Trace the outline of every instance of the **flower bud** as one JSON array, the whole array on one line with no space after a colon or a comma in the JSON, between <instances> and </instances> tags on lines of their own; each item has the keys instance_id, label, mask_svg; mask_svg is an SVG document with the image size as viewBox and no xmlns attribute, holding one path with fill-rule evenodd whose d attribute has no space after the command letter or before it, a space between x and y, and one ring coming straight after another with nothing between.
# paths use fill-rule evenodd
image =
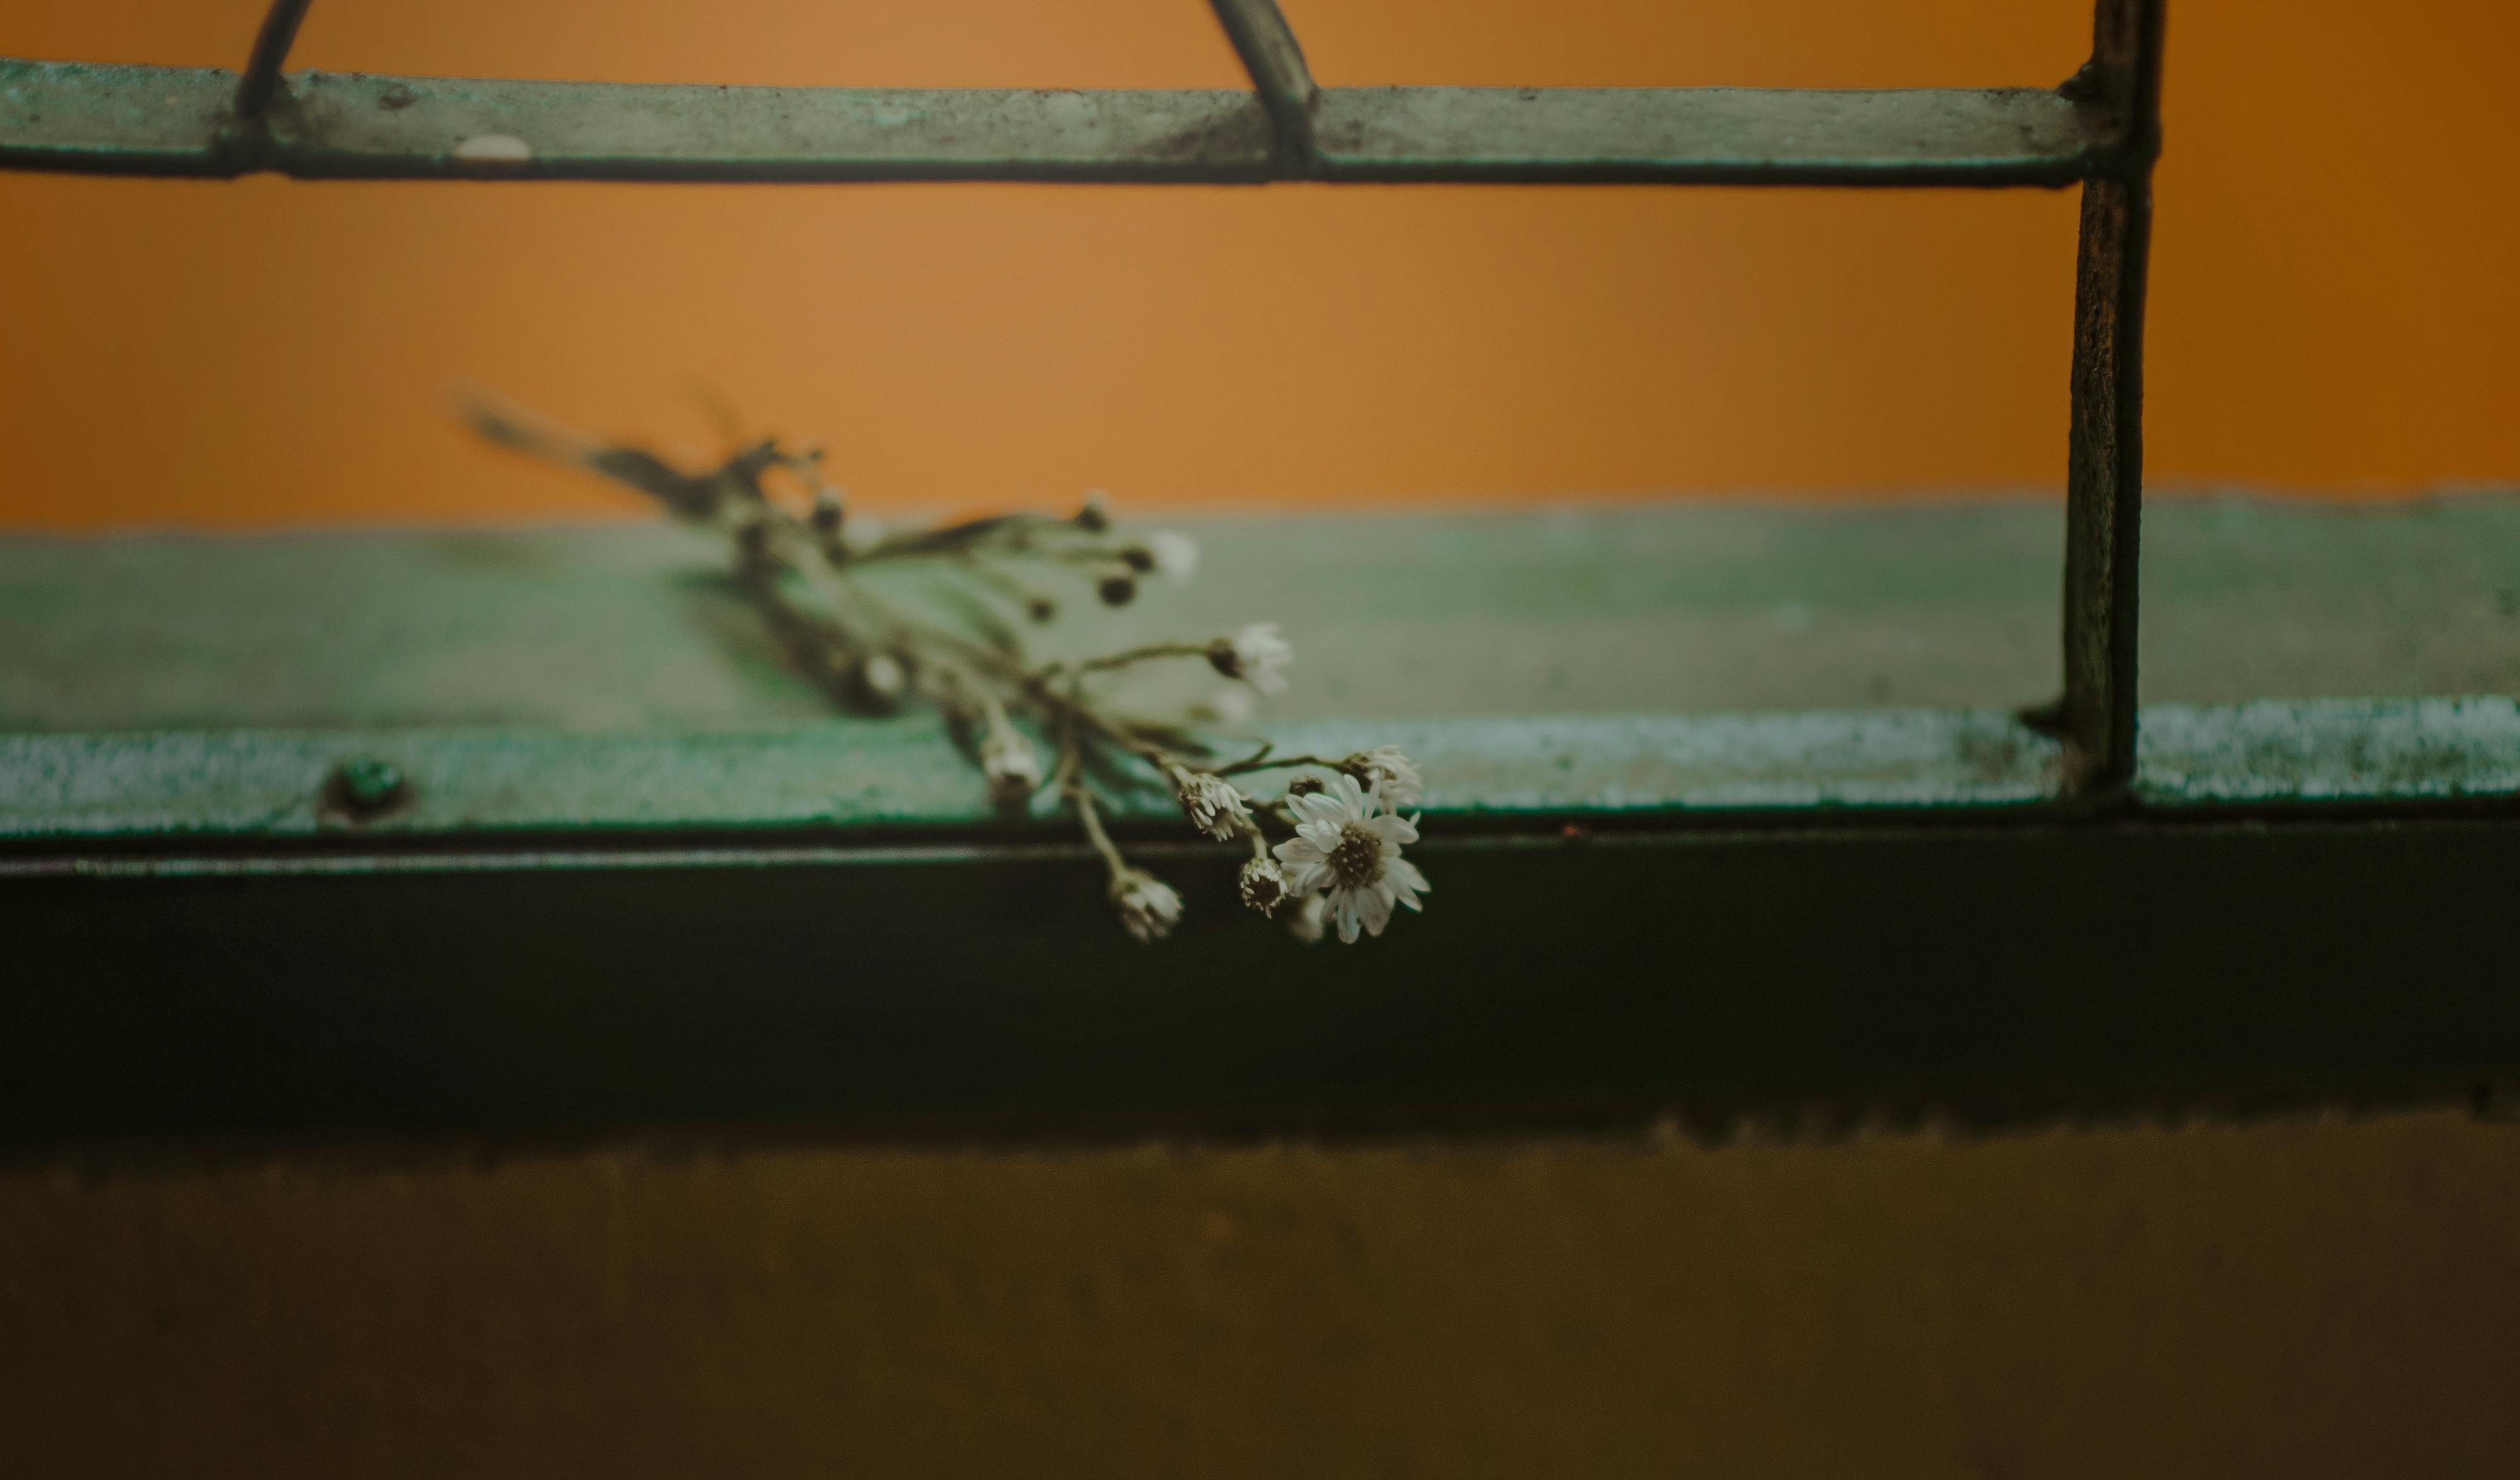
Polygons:
<instances>
[{"instance_id":1,"label":"flower bud","mask_svg":"<svg viewBox=\"0 0 2520 1480\"><path fill-rule=\"evenodd\" d=\"M1292 660L1292 650L1282 638L1276 623L1253 623L1213 641L1205 651L1212 667L1225 677L1241 680L1262 694L1278 694L1287 687L1282 672Z\"/></svg>"},{"instance_id":2,"label":"flower bud","mask_svg":"<svg viewBox=\"0 0 2520 1480\"><path fill-rule=\"evenodd\" d=\"M995 721L980 745L981 767L994 796L1003 805L1014 806L1024 803L1042 785L1043 775L1037 753L1023 737L1001 719Z\"/></svg>"},{"instance_id":3,"label":"flower bud","mask_svg":"<svg viewBox=\"0 0 2520 1480\"><path fill-rule=\"evenodd\" d=\"M1169 771L1183 811L1202 832L1218 840L1230 840L1242 834L1251 825L1244 797L1232 784L1215 775L1174 766Z\"/></svg>"},{"instance_id":4,"label":"flower bud","mask_svg":"<svg viewBox=\"0 0 2520 1480\"><path fill-rule=\"evenodd\" d=\"M855 676L862 693L871 701L887 707L899 700L907 685L906 671L900 661L890 653L878 651L868 656L858 665Z\"/></svg>"},{"instance_id":5,"label":"flower bud","mask_svg":"<svg viewBox=\"0 0 2520 1480\"><path fill-rule=\"evenodd\" d=\"M1385 744L1347 757L1340 768L1370 789L1378 788L1378 795L1390 811L1418 805L1423 798L1423 778L1414 763L1395 745Z\"/></svg>"},{"instance_id":6,"label":"flower bud","mask_svg":"<svg viewBox=\"0 0 2520 1480\"><path fill-rule=\"evenodd\" d=\"M1183 905L1179 895L1169 886L1142 870L1127 868L1114 873L1108 894L1125 929L1142 944L1150 944L1169 935L1182 917Z\"/></svg>"},{"instance_id":7,"label":"flower bud","mask_svg":"<svg viewBox=\"0 0 2520 1480\"><path fill-rule=\"evenodd\" d=\"M1239 895L1243 904L1265 915L1274 915L1286 900L1289 893L1287 881L1280 865L1272 857L1253 857L1243 865L1238 876Z\"/></svg>"},{"instance_id":8,"label":"flower bud","mask_svg":"<svg viewBox=\"0 0 2520 1480\"><path fill-rule=\"evenodd\" d=\"M1189 536L1175 531L1157 531L1148 536L1145 548L1151 569L1177 584L1190 582L1195 571L1199 553L1197 543Z\"/></svg>"}]
</instances>

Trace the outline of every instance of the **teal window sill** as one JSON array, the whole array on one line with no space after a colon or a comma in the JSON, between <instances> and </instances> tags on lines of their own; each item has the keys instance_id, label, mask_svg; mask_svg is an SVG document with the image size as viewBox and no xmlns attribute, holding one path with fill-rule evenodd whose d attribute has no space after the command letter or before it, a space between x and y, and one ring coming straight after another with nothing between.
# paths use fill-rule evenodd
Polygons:
<instances>
[{"instance_id":1,"label":"teal window sill","mask_svg":"<svg viewBox=\"0 0 2520 1480\"><path fill-rule=\"evenodd\" d=\"M0 1140L26 1148L122 1139L575 1134L628 1126L1104 1128L1560 1121L1791 1103L1993 1118L2155 1105L2503 1097L2520 1078L2520 974L2505 966L2520 809L2520 503L2482 495L2374 512L2223 501L2160 502L2146 519L2145 696L2135 785L2118 795L2060 798L2055 743L2011 715L2055 687L2056 508L2029 500L1918 509L1711 507L1268 521L1214 527L1202 583L1125 618L1167 632L1277 617L1299 646L1298 686L1267 733L1315 750L1395 740L1427 767L1430 912L1359 948L1303 948L1227 903L1231 855L1188 843L1152 795L1120 810L1193 904L1182 937L1149 951L1121 937L1065 825L998 816L932 718L835 719L785 669L715 576L712 546L660 527L0 541L0 894L14 936L0 1047ZM345 763L397 781L362 798L343 791Z\"/></svg>"}]
</instances>

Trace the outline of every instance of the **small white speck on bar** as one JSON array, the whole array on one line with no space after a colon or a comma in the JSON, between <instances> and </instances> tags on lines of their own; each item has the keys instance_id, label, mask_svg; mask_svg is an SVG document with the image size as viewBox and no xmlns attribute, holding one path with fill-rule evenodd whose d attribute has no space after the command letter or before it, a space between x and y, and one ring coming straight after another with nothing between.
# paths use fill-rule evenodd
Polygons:
<instances>
[{"instance_id":1,"label":"small white speck on bar","mask_svg":"<svg viewBox=\"0 0 2520 1480\"><path fill-rule=\"evenodd\" d=\"M526 141L512 135L491 133L469 137L456 145L452 156L455 159L471 162L515 163L529 161L533 157L533 150Z\"/></svg>"}]
</instances>

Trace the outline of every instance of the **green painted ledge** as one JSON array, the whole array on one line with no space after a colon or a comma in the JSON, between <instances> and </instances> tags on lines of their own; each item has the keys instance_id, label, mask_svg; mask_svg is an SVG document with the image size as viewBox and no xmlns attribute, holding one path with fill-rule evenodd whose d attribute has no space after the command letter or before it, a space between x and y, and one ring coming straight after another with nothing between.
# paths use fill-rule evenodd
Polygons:
<instances>
[{"instance_id":1,"label":"green painted ledge","mask_svg":"<svg viewBox=\"0 0 2520 1480\"><path fill-rule=\"evenodd\" d=\"M2031 499L1915 509L1713 506L1213 523L1201 583L1127 617L1159 632L1285 619L1304 680L1266 730L1311 749L1393 740L1427 763L1429 912L1356 949L1307 949L1228 905L1230 853L1184 839L1159 796L1123 802L1143 855L1192 898L1181 935L1146 951L1110 926L1093 866L1061 824L996 817L932 719L836 720L768 651L696 542L657 527L0 541L0 890L13 946L0 1002L0 1145L389 1136L566 1137L642 1126L912 1135L1577 1122L1791 1103L2002 1119L2156 1107L2508 1097L2520 1080L2520 989L2505 962L2520 815L2520 501L2475 496L2369 512L2227 499L2163 502L2147 516L2146 707L2137 786L2093 805L2053 800L2053 745L2009 717L2053 685L2058 511ZM336 765L386 759L411 781L405 804L355 823L323 800Z\"/></svg>"},{"instance_id":2,"label":"green painted ledge","mask_svg":"<svg viewBox=\"0 0 2520 1480\"><path fill-rule=\"evenodd\" d=\"M0 738L0 837L44 838L190 835L271 840L328 834L456 836L510 831L610 833L626 830L1009 829L941 726L923 717L878 723L818 722L756 733L578 735L528 731L247 732ZM1912 713L1864 716L1574 717L1285 726L1274 733L1291 753L1351 751L1380 740L1400 743L1438 779L1425 805L1440 820L1638 814L1679 810L1998 805L2045 798L2056 746L2000 714ZM409 804L370 821L350 821L324 794L336 766L359 756L388 760L408 778ZM1121 799L1120 817L1152 823L1178 819L1169 795L1149 789ZM1031 819L1064 834L1054 801L1042 798Z\"/></svg>"},{"instance_id":3,"label":"green painted ledge","mask_svg":"<svg viewBox=\"0 0 2520 1480\"><path fill-rule=\"evenodd\" d=\"M712 544L666 527L634 524L477 531L0 541L0 838L270 838L775 829L948 830L1017 837L930 715L841 719L783 665L717 574ZM1684 822L1756 813L2037 809L2052 798L2055 745L2008 716L2053 685L2057 509L2019 499L1908 508L1668 505L1511 514L1210 521L1201 582L1151 594L1143 611L1074 613L1079 647L1282 617L1302 653L1296 690L1262 732L1291 749L1338 752L1389 740L1425 762L1437 826L1518 821ZM2158 503L2147 529L2147 695L2136 800L2146 806L2490 799L2520 787L2520 501L2469 496L2371 511L2218 498ZM335 766L363 757L391 762L410 780L407 804L355 823L324 798ZM1156 822L1170 804L1151 794L1117 799L1123 814Z\"/></svg>"},{"instance_id":4,"label":"green painted ledge","mask_svg":"<svg viewBox=\"0 0 2520 1480\"><path fill-rule=\"evenodd\" d=\"M906 830L1020 835L1017 821L993 811L971 767L930 719L800 724L763 733L573 734L514 730L172 733L0 737L0 837L31 840L128 839L483 838L505 833L607 835L643 830ZM1682 825L1755 815L2035 808L2053 799L2056 744L1999 712L1427 720L1285 726L1273 733L1291 754L1398 742L1431 773L1426 813L1438 830L1515 822ZM2233 706L2154 706L2145 712L2137 799L2156 809L2268 802L2383 804L2520 796L2520 706L2505 698L2265 702ZM390 762L407 780L408 801L375 819L351 819L327 794L337 767L367 757ZM1175 819L1170 798L1152 789L1118 799L1117 816L1152 825ZM1028 821L1064 830L1047 798Z\"/></svg>"}]
</instances>

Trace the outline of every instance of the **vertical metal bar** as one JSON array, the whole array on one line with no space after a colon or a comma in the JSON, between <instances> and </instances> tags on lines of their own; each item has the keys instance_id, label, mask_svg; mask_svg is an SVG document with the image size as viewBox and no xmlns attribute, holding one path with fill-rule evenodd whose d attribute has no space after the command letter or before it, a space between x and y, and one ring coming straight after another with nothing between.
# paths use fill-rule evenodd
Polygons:
<instances>
[{"instance_id":1,"label":"vertical metal bar","mask_svg":"<svg viewBox=\"0 0 2520 1480\"><path fill-rule=\"evenodd\" d=\"M1270 119L1280 169L1292 173L1307 173L1318 158L1311 112L1317 89L1298 41L1274 0L1211 0L1212 8L1251 78Z\"/></svg>"},{"instance_id":2,"label":"vertical metal bar","mask_svg":"<svg viewBox=\"0 0 2520 1480\"><path fill-rule=\"evenodd\" d=\"M2069 788L2082 793L2121 786L2134 775L2138 662L2138 571L2141 494L2142 335L2151 209L2150 175L2159 147L2158 97L2164 0L2097 0L2092 60L2067 89L2080 101L2114 112L2121 142L2111 167L2083 185L2071 394L2063 639L2065 687L2060 725L2067 752Z\"/></svg>"},{"instance_id":3,"label":"vertical metal bar","mask_svg":"<svg viewBox=\"0 0 2520 1480\"><path fill-rule=\"evenodd\" d=\"M232 104L237 121L249 125L259 125L279 85L281 72L311 0L273 0L260 27Z\"/></svg>"}]
</instances>

